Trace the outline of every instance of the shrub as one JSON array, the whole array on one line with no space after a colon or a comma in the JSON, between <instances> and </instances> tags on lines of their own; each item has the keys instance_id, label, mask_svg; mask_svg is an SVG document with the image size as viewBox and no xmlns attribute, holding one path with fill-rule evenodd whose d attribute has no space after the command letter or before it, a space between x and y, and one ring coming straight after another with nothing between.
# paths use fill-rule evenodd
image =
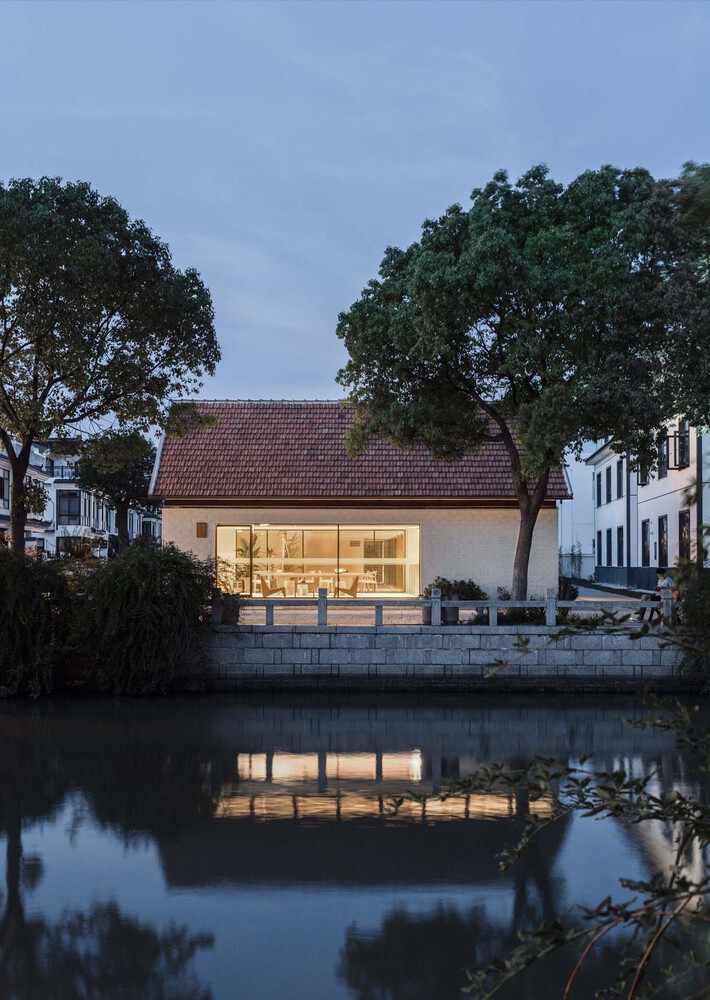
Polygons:
<instances>
[{"instance_id":1,"label":"shrub","mask_svg":"<svg viewBox=\"0 0 710 1000\"><path fill-rule=\"evenodd\" d=\"M498 623L501 625L514 625L525 624L544 625L546 620L545 608L498 608ZM511 601L511 593L507 588L499 587L497 590L498 599L502 601Z\"/></svg>"},{"instance_id":2,"label":"shrub","mask_svg":"<svg viewBox=\"0 0 710 1000\"><path fill-rule=\"evenodd\" d=\"M210 600L213 583L213 566L169 544L160 548L150 541L141 539L115 558L107 562L86 576L85 605L77 621L75 643L80 653L88 654L87 680L100 690L114 694L134 694L163 693L171 686L177 665L196 638L198 625Z\"/></svg>"},{"instance_id":3,"label":"shrub","mask_svg":"<svg viewBox=\"0 0 710 1000\"><path fill-rule=\"evenodd\" d=\"M430 599L434 588L440 588L442 600L450 600L473 601L477 600L484 601L488 600L488 596L472 579L451 581L445 578L437 577L432 584L427 585L422 593L424 598Z\"/></svg>"},{"instance_id":4,"label":"shrub","mask_svg":"<svg viewBox=\"0 0 710 1000\"><path fill-rule=\"evenodd\" d=\"M704 570L695 574L683 593L682 606L683 638L685 642L684 665L692 669L707 668L710 661L710 571Z\"/></svg>"},{"instance_id":5,"label":"shrub","mask_svg":"<svg viewBox=\"0 0 710 1000\"><path fill-rule=\"evenodd\" d=\"M579 591L577 586L575 586L569 578L563 576L559 578L558 585L558 600L565 601L573 601L577 599L579 595Z\"/></svg>"},{"instance_id":6,"label":"shrub","mask_svg":"<svg viewBox=\"0 0 710 1000\"><path fill-rule=\"evenodd\" d=\"M64 641L69 608L69 592L65 578L57 565L20 556L0 546L0 696L26 694L36 697L51 690L54 670Z\"/></svg>"}]
</instances>

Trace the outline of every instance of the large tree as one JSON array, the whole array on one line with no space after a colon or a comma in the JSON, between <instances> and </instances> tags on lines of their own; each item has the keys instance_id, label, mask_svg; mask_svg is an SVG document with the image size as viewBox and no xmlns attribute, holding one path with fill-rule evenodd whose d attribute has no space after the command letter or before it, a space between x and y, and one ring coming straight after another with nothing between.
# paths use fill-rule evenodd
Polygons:
<instances>
[{"instance_id":1,"label":"large tree","mask_svg":"<svg viewBox=\"0 0 710 1000\"><path fill-rule=\"evenodd\" d=\"M646 462L652 461L656 433L677 405L671 393L660 391L659 363L668 350L668 282L680 250L678 184L654 180L646 171L605 168L585 173L565 187L553 181L544 166L536 166L512 184L502 170L483 188L474 190L469 210L454 204L439 220L424 222L421 239L406 249L387 248L378 279L370 281L359 300L340 317L337 330L351 357L337 378L349 391L359 417L349 443L355 450L377 433L404 447L422 443L443 459L454 459L497 439L507 448L513 491L519 507L520 523L512 576L512 598L526 599L529 557L536 521L547 491L550 470L589 439L614 438L618 447Z\"/></svg>"},{"instance_id":2,"label":"large tree","mask_svg":"<svg viewBox=\"0 0 710 1000\"><path fill-rule=\"evenodd\" d=\"M101 435L83 442L75 471L75 482L79 487L91 491L115 508L119 552L129 545L128 517L130 506L146 507L154 505L148 496L150 480L156 449L139 430L110 430Z\"/></svg>"},{"instance_id":3,"label":"large tree","mask_svg":"<svg viewBox=\"0 0 710 1000\"><path fill-rule=\"evenodd\" d=\"M115 199L101 196L86 183L64 183L54 178L16 180L0 187L0 442L9 456L12 469L11 521L14 550L23 551L27 506L23 490L33 440L44 440L112 412L120 421L160 423L169 395L183 396L199 388L203 374L212 374L220 355L213 324L213 310L209 293L195 269L178 270L173 266L169 250L142 221L132 220Z\"/></svg>"}]
</instances>

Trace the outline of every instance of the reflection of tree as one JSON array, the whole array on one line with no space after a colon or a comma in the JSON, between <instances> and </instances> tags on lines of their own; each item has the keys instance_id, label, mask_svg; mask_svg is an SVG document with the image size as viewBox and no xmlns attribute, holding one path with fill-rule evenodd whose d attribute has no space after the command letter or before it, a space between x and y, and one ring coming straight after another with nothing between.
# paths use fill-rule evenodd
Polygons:
<instances>
[{"instance_id":1,"label":"reflection of tree","mask_svg":"<svg viewBox=\"0 0 710 1000\"><path fill-rule=\"evenodd\" d=\"M212 938L205 935L189 935L185 928L170 927L162 932L122 914L114 902L103 905L96 904L88 913L68 911L53 925L38 917L25 921L9 941L4 941L0 953L0 996L9 1000L76 1000L83 998L105 1000L209 1000L212 991L201 986L188 967L197 949L211 946Z\"/></svg>"},{"instance_id":2,"label":"reflection of tree","mask_svg":"<svg viewBox=\"0 0 710 1000\"><path fill-rule=\"evenodd\" d=\"M131 757L121 730L113 730L101 753L87 753L87 737L100 735L93 720L91 734L83 733L77 743L70 738L79 734L64 727L61 711L31 715L6 708L3 712L3 738L0 756L0 833L6 836L6 890L0 921L0 998L9 1000L208 1000L211 992L198 984L188 965L198 949L209 947L213 940L207 935L189 935L186 928L169 927L161 931L121 914L115 903L96 905L88 912L68 911L55 923L26 913L22 890L32 888L42 876L41 860L23 857L22 827L53 815L71 789L81 786L91 801L95 794L105 822L124 832L179 825L202 808L208 809L212 793L196 754L172 755L162 741L155 741L154 752ZM149 778L147 785L134 779L137 772ZM168 810L169 799L182 804ZM142 789L134 796L128 789Z\"/></svg>"},{"instance_id":3,"label":"reflection of tree","mask_svg":"<svg viewBox=\"0 0 710 1000\"><path fill-rule=\"evenodd\" d=\"M482 908L462 911L452 907L441 906L426 915L411 915L404 911L394 911L385 918L376 934L361 932L354 926L348 930L337 972L357 1000L456 1000L467 981L464 968L489 960L493 954L512 951L519 943L517 934L494 923ZM543 997L561 997L569 971L568 967L560 967L560 963L542 961L516 983L514 990L501 993L501 1000L539 1000ZM577 997L591 997L609 956L600 950L575 984Z\"/></svg>"},{"instance_id":4,"label":"reflection of tree","mask_svg":"<svg viewBox=\"0 0 710 1000\"><path fill-rule=\"evenodd\" d=\"M399 909L388 915L377 933L364 933L353 927L349 929L342 952L338 973L359 1000L442 1000L459 996L466 981L465 968L490 960L491 956L515 948L520 931L530 930L543 920L550 921L561 911L560 881L555 873L554 859L559 852L568 827L566 820L562 820L531 845L529 851L516 864L512 882L513 896L508 927L501 919L492 919L481 907L466 911L445 905L424 916L413 916ZM520 835L529 814L529 795L520 789L516 794L515 818L501 826L501 839L514 841ZM531 993L516 993L517 1000L556 995L543 976L536 984L530 979Z\"/></svg>"}]
</instances>

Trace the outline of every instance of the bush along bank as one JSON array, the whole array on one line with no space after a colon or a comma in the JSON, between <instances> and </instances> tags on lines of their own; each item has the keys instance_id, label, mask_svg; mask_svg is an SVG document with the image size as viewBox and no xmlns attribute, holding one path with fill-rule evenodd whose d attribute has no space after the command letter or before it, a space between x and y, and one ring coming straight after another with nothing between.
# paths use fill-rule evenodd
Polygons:
<instances>
[{"instance_id":1,"label":"bush along bank","mask_svg":"<svg viewBox=\"0 0 710 1000\"><path fill-rule=\"evenodd\" d=\"M119 556L89 570L77 563L48 563L25 559L6 550L0 550L0 696L17 695L37 696L51 692L56 676L70 669L74 684L110 694L142 694L163 693L171 688L178 663L196 639L198 627L205 618L210 601L214 567L170 545L159 547L149 541L140 541Z\"/></svg>"}]
</instances>

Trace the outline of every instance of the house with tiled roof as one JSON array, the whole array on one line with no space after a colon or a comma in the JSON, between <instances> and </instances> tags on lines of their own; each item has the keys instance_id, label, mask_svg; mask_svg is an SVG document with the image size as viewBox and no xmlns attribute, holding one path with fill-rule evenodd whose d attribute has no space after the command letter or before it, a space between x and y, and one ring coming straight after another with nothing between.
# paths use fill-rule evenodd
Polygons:
<instances>
[{"instance_id":1,"label":"house with tiled roof","mask_svg":"<svg viewBox=\"0 0 710 1000\"><path fill-rule=\"evenodd\" d=\"M510 588L519 517L506 451L500 442L488 442L480 451L453 462L437 461L423 446L404 451L381 439L373 439L364 452L349 456L344 439L355 418L352 405L335 401L207 401L197 404L206 422L182 437L164 437L157 455L150 492L163 503L163 538L203 558L217 559L219 584L225 591L255 596L312 597L320 587L340 596L415 596L437 577L473 579L494 597L499 586ZM529 571L529 593L540 595L558 583L557 505L571 496L562 470L554 470L536 528Z\"/></svg>"}]
</instances>

